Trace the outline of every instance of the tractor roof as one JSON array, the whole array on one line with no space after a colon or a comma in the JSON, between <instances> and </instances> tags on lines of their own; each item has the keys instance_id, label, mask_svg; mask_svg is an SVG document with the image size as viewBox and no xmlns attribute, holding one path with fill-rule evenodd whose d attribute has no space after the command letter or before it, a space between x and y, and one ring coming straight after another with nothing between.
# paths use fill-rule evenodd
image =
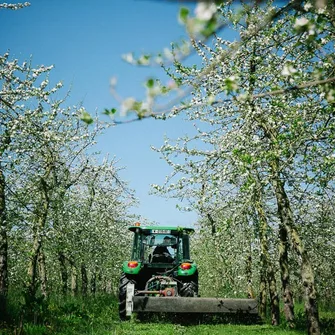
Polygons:
<instances>
[{"instance_id":1,"label":"tractor roof","mask_svg":"<svg viewBox=\"0 0 335 335\"><path fill-rule=\"evenodd\" d=\"M143 231L154 233L158 233L166 234L170 232L170 231L173 232L184 231L182 232L190 233L194 232L194 229L192 228L176 226L143 226L135 225L137 226L133 226L129 227L129 230L135 233L136 229L140 229Z\"/></svg>"}]
</instances>

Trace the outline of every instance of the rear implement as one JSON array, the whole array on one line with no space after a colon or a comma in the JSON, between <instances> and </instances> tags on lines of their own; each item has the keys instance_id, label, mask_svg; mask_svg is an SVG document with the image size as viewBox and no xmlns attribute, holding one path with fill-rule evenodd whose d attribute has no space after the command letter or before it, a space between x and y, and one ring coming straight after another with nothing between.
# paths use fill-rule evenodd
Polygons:
<instances>
[{"instance_id":1,"label":"rear implement","mask_svg":"<svg viewBox=\"0 0 335 335\"><path fill-rule=\"evenodd\" d=\"M257 303L256 299L231 299L209 298L203 298L171 297L167 298L163 297L156 297L134 296L133 301L133 312L152 312L175 313L194 313L215 314L219 313L232 314L258 314Z\"/></svg>"}]
</instances>

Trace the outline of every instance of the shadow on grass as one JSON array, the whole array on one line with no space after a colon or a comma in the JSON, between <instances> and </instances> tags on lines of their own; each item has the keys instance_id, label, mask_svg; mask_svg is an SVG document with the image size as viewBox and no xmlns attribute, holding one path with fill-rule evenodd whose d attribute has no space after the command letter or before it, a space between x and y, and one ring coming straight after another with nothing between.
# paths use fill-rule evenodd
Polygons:
<instances>
[{"instance_id":1,"label":"shadow on grass","mask_svg":"<svg viewBox=\"0 0 335 335\"><path fill-rule=\"evenodd\" d=\"M258 324L262 324L261 318L257 315L251 315L243 313L239 314L214 314L192 313L137 313L136 317L139 321L151 323L152 322L162 322L179 324L186 325L191 325L208 324L212 325L221 324L230 324L243 325Z\"/></svg>"},{"instance_id":2,"label":"shadow on grass","mask_svg":"<svg viewBox=\"0 0 335 335\"><path fill-rule=\"evenodd\" d=\"M319 306L319 318L321 331L322 335L335 335L335 306L332 302L326 306L322 305ZM295 303L295 325L296 325L295 329L306 332L307 326L307 321L305 313L303 303ZM282 323L285 324L284 317L282 315Z\"/></svg>"},{"instance_id":3,"label":"shadow on grass","mask_svg":"<svg viewBox=\"0 0 335 335\"><path fill-rule=\"evenodd\" d=\"M111 295L100 295L83 297L75 296L77 297L56 295L38 304L28 311L21 296L12 294L9 299L8 312L9 316L5 323L0 324L0 335L51 335L59 333L72 335L77 334L87 334L89 329L95 328L99 329L110 328L113 323L118 320L117 307L117 298Z\"/></svg>"},{"instance_id":4,"label":"shadow on grass","mask_svg":"<svg viewBox=\"0 0 335 335\"><path fill-rule=\"evenodd\" d=\"M334 335L335 333L335 313L320 313L320 317L319 318L320 322L320 326L322 335ZM306 317L303 313L299 313L296 317L296 329L306 331L307 327L307 322Z\"/></svg>"}]
</instances>

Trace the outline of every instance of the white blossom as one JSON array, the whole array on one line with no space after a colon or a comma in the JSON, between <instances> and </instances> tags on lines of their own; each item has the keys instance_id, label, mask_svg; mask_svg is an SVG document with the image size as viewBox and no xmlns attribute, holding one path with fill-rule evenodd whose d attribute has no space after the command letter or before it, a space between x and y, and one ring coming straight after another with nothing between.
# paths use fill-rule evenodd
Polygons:
<instances>
[{"instance_id":1,"label":"white blossom","mask_svg":"<svg viewBox=\"0 0 335 335\"><path fill-rule=\"evenodd\" d=\"M297 18L294 25L294 28L298 29L299 28L307 26L309 24L309 20L307 18L303 17L299 18Z\"/></svg>"},{"instance_id":2,"label":"white blossom","mask_svg":"<svg viewBox=\"0 0 335 335\"><path fill-rule=\"evenodd\" d=\"M115 87L117 83L117 79L114 75L113 77L111 77L110 81L110 85L111 87Z\"/></svg>"},{"instance_id":3,"label":"white blossom","mask_svg":"<svg viewBox=\"0 0 335 335\"><path fill-rule=\"evenodd\" d=\"M195 14L198 19L206 21L210 20L214 15L217 11L217 6L214 4L216 3L206 2L199 2L196 7L195 10Z\"/></svg>"},{"instance_id":4,"label":"white blossom","mask_svg":"<svg viewBox=\"0 0 335 335\"><path fill-rule=\"evenodd\" d=\"M285 64L281 73L282 73L283 76L290 76L296 73L298 71L290 64Z\"/></svg>"},{"instance_id":5,"label":"white blossom","mask_svg":"<svg viewBox=\"0 0 335 335\"><path fill-rule=\"evenodd\" d=\"M131 64L135 64L136 62L134 57L132 53L129 53L122 55L122 59Z\"/></svg>"},{"instance_id":6,"label":"white blossom","mask_svg":"<svg viewBox=\"0 0 335 335\"><path fill-rule=\"evenodd\" d=\"M123 101L121 106L121 110L120 114L123 116L125 116L126 115L128 111L132 109L136 101L133 97L129 97L124 100Z\"/></svg>"},{"instance_id":7,"label":"white blossom","mask_svg":"<svg viewBox=\"0 0 335 335\"><path fill-rule=\"evenodd\" d=\"M304 5L304 9L307 11L313 7L311 3L309 2L308 2Z\"/></svg>"}]
</instances>

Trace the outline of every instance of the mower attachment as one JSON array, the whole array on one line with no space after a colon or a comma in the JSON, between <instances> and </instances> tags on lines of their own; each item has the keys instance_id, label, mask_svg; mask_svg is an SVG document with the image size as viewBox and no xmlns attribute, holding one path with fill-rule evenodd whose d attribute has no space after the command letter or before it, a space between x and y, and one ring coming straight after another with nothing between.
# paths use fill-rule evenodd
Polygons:
<instances>
[{"instance_id":1,"label":"mower attachment","mask_svg":"<svg viewBox=\"0 0 335 335\"><path fill-rule=\"evenodd\" d=\"M209 298L188 297L170 296L161 297L145 296L134 296L134 284L127 284L126 311L126 315L131 316L132 312L153 312L176 313L197 313L214 314L218 313L231 314L258 314L257 299L231 299Z\"/></svg>"},{"instance_id":2,"label":"mower attachment","mask_svg":"<svg viewBox=\"0 0 335 335\"><path fill-rule=\"evenodd\" d=\"M257 300L253 299L222 299L218 298L180 297L158 297L138 296L134 296L133 303L133 312L154 312L177 313L199 313L212 314L217 313L232 314L258 314Z\"/></svg>"}]
</instances>

